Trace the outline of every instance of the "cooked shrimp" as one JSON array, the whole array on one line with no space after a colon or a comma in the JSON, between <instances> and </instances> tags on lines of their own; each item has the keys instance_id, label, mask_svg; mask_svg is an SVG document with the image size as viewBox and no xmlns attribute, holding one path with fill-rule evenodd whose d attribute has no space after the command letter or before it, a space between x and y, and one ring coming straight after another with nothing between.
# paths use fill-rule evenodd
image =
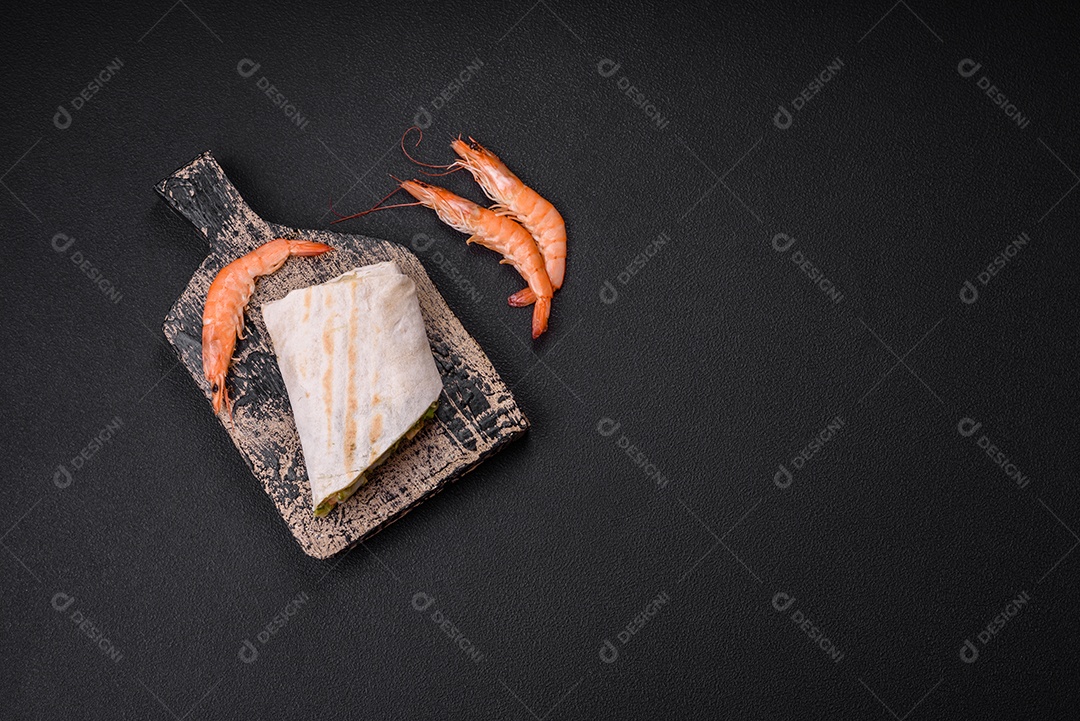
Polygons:
<instances>
[{"instance_id":1,"label":"cooked shrimp","mask_svg":"<svg viewBox=\"0 0 1080 721\"><path fill-rule=\"evenodd\" d=\"M532 322L532 337L536 338L546 330L553 290L542 256L534 239L521 225L488 209L439 187L414 180L402 182L400 187L414 197L424 206L435 210L441 220L458 231L470 234L467 243L474 242L504 255L500 263L512 265L528 284L527 290L535 300Z\"/></svg>"},{"instance_id":2,"label":"cooked shrimp","mask_svg":"<svg viewBox=\"0 0 1080 721\"><path fill-rule=\"evenodd\" d=\"M255 287L256 278L273 273L281 267L290 256L315 256L333 249L324 243L279 238L270 241L228 264L217 274L208 291L203 314L202 348L204 373L213 390L213 406L216 414L224 404L231 414L231 405L225 385L225 379L238 336L243 337L244 311Z\"/></svg>"},{"instance_id":3,"label":"cooked shrimp","mask_svg":"<svg viewBox=\"0 0 1080 721\"><path fill-rule=\"evenodd\" d=\"M452 143L452 148L459 157L450 167L467 169L488 198L496 202L490 209L499 215L513 218L526 228L533 237L544 259L545 265L553 290L559 289L563 284L566 260L567 244L564 219L553 205L521 181L498 157L471 138L469 144L459 138ZM509 298L510 305L518 306L528 305L536 300L532 288L525 288Z\"/></svg>"}]
</instances>

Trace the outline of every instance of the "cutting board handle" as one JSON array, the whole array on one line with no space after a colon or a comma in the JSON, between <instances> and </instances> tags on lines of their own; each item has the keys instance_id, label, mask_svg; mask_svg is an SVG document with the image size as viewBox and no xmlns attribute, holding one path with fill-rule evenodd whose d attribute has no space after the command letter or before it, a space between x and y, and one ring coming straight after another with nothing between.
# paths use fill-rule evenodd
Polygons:
<instances>
[{"instance_id":1,"label":"cutting board handle","mask_svg":"<svg viewBox=\"0 0 1080 721\"><path fill-rule=\"evenodd\" d=\"M208 241L213 251L233 255L250 250L255 246L272 238L272 229L245 202L210 151L206 151L159 183L155 188L171 207L190 222Z\"/></svg>"}]
</instances>

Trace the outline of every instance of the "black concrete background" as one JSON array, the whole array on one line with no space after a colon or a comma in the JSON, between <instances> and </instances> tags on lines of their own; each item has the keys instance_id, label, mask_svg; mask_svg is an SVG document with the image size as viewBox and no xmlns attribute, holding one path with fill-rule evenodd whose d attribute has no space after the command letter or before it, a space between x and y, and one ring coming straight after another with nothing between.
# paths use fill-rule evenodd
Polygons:
<instances>
[{"instance_id":1,"label":"black concrete background","mask_svg":"<svg viewBox=\"0 0 1080 721\"><path fill-rule=\"evenodd\" d=\"M0 513L0 715L4 718L861 718L1075 718L1079 707L1075 589L1080 502L1075 487L1078 217L1077 14L1036 7L874 2L860 8L565 3L327 5L166 3L8 12L0 205L5 231L0 287L3 507ZM504 306L519 284L511 271L418 208L382 213L344 227L415 246L433 279L514 390L534 426L519 442L363 546L325 563L304 557L163 340L160 323L207 248L154 193L153 184L204 150L212 150L251 206L272 222L323 228L330 196L345 209L363 209L412 169L395 146L414 118L429 126L422 156L447 160L447 140L461 132L482 139L565 214L569 235L568 281L556 299L549 335L530 343L527 312ZM302 128L258 88L263 77L301 117ZM797 253L830 280L832 297L791 259ZM792 460L822 432L827 439L800 470ZM468 179L453 175L445 185L481 200ZM99 74L106 79L79 109L72 102ZM985 285L978 277L1008 246L1010 254ZM994 84L1019 124L978 85ZM260 66L249 78L236 69L245 58ZM1000 466L978 444L1000 448Z\"/></svg>"}]
</instances>

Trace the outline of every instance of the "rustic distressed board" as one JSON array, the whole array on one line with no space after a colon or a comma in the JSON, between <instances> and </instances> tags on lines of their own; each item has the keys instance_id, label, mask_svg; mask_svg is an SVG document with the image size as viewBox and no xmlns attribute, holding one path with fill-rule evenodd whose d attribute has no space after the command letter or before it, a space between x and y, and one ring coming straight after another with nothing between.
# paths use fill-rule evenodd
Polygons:
<instances>
[{"instance_id":1,"label":"rustic distressed board","mask_svg":"<svg viewBox=\"0 0 1080 721\"><path fill-rule=\"evenodd\" d=\"M398 244L369 237L289 228L265 222L249 208L208 151L158 184L157 191L208 240L211 250L164 321L164 334L209 402L212 391L202 372L201 344L202 312L208 286L222 266L274 237L301 238L330 244L336 250L318 258L291 258L278 273L259 279L249 306L244 339L239 341L227 382L235 406L232 422L223 414L218 418L306 554L323 559L367 538L468 471L525 431L529 423L479 345L463 328L414 255ZM444 384L436 419L410 441L406 441L354 496L323 518L314 518L309 484L295 421L261 313L262 304L279 299L295 288L322 283L352 268L392 259L415 282L429 341Z\"/></svg>"}]
</instances>

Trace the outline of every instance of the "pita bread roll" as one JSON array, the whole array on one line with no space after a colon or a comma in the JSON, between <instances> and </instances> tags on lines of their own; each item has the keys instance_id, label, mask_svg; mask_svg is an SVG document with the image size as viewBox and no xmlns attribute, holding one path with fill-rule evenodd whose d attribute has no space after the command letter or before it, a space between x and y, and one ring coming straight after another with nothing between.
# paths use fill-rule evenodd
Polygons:
<instances>
[{"instance_id":1,"label":"pita bread roll","mask_svg":"<svg viewBox=\"0 0 1080 721\"><path fill-rule=\"evenodd\" d=\"M292 291L282 299L265 304L262 310L292 407L311 486L315 513L322 516L364 484L366 471L386 459L402 438L418 431L418 424L433 415L435 403L442 390L442 381L429 346L414 283L391 261L354 269L323 284Z\"/></svg>"}]
</instances>

